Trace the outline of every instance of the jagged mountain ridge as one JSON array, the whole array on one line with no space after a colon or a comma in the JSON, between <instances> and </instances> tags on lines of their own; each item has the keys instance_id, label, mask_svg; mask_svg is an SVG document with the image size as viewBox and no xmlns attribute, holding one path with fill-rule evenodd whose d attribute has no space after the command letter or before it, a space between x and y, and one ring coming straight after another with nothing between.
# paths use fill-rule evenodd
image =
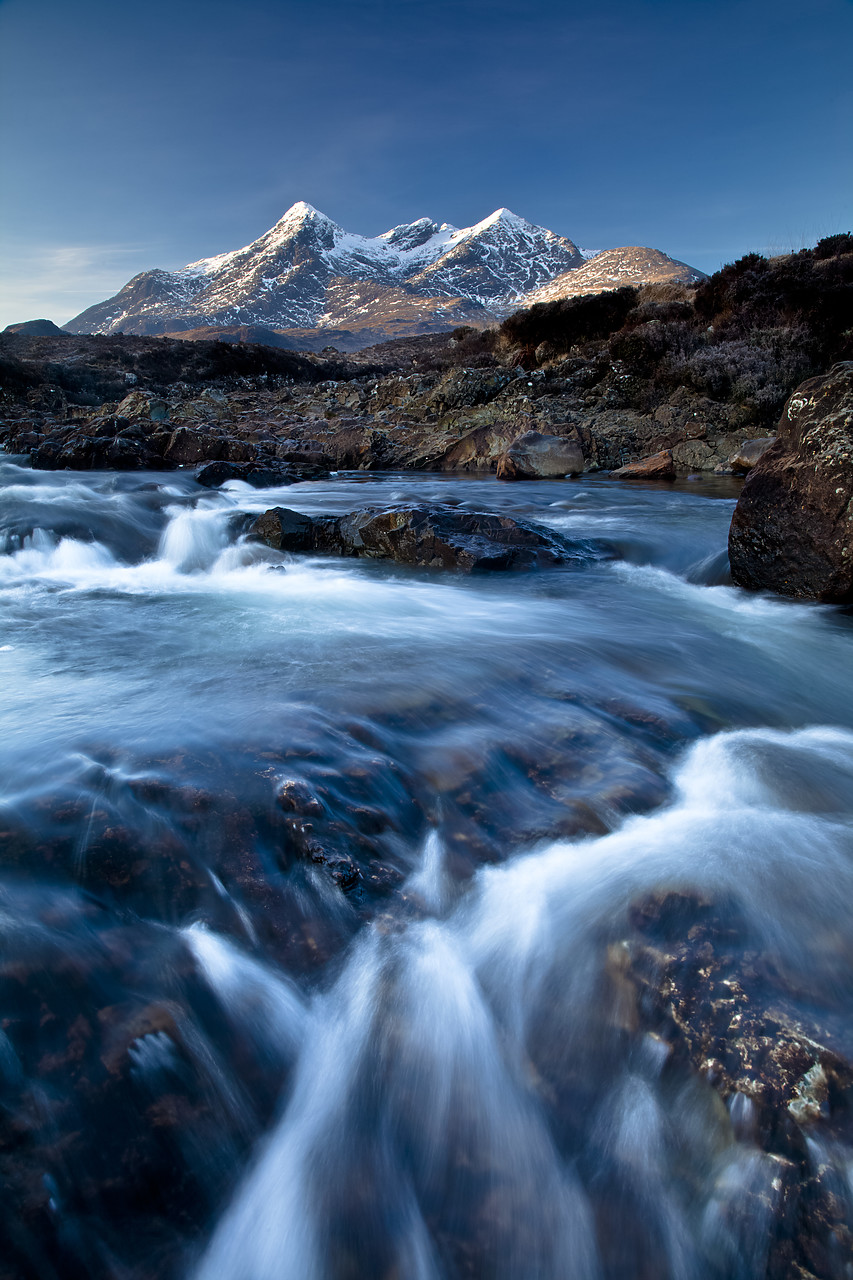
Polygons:
<instances>
[{"instance_id":1,"label":"jagged mountain ridge","mask_svg":"<svg viewBox=\"0 0 853 1280\"><path fill-rule=\"evenodd\" d=\"M145 335L252 326L278 332L345 331L393 336L444 329L464 322L484 326L524 305L537 290L584 267L586 258L572 241L535 225L504 208L471 227L461 229L423 217L371 238L350 233L305 202L298 202L263 236L243 248L195 262L177 271L151 270L134 277L117 295L84 311L65 326L68 332L109 334L123 332Z\"/></svg>"}]
</instances>

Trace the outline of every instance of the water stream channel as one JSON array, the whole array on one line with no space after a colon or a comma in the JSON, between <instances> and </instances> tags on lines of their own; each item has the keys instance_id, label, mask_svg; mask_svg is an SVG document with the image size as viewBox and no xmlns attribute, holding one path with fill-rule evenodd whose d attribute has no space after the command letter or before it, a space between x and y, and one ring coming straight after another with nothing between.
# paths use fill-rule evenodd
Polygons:
<instances>
[{"instance_id":1,"label":"water stream channel","mask_svg":"<svg viewBox=\"0 0 853 1280\"><path fill-rule=\"evenodd\" d=\"M755 1138L746 1097L727 1099L620 1001L613 960L638 937L637 904L668 892L716 905L745 957L760 957L764 999L781 1000L850 1053L853 1000L853 619L848 612L746 593L728 584L725 546L737 483L703 477L667 486L583 480L502 485L489 478L351 473L279 490L201 489L188 474L42 473L0 456L0 1174L0 1277L237 1280L765 1280L780 1243L807 1229L785 1218L781 1160ZM596 550L584 560L535 572L470 576L361 560L286 556L244 539L245 515L279 504L310 513L437 502L533 520ZM837 1211L853 1229L853 1149L816 1123L807 1157L830 1174ZM848 1280L852 1261L837 1231L812 1274Z\"/></svg>"}]
</instances>

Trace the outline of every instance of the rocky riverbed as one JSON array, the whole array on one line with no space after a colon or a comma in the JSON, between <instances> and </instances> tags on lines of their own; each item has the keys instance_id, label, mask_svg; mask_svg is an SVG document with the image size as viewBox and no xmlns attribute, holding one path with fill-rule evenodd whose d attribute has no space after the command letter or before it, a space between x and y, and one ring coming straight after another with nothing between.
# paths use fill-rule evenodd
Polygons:
<instances>
[{"instance_id":1,"label":"rocky riverbed","mask_svg":"<svg viewBox=\"0 0 853 1280\"><path fill-rule=\"evenodd\" d=\"M614 468L662 450L670 450L674 467L681 472L726 468L729 458L755 431L748 412L681 388L647 414L626 406L626 372L602 349L596 357L548 359L533 369L494 361L489 368L462 365L451 334L389 344L353 357L299 357L266 348L269 370L240 373L238 364L211 361L206 379L178 353L164 371L168 347L223 347L152 339L38 338L4 335L0 341L8 358L2 439L9 451L32 453L36 467L134 469L151 465L184 466L215 459L240 464L308 451L323 453L336 469L401 469L494 472L515 441L531 432L562 442L566 472ZM80 404L81 392L55 385L75 372L100 404ZM119 393L124 378L133 380L127 394ZM109 352L99 354L98 344L113 344ZM88 381L78 372L85 363Z\"/></svg>"}]
</instances>

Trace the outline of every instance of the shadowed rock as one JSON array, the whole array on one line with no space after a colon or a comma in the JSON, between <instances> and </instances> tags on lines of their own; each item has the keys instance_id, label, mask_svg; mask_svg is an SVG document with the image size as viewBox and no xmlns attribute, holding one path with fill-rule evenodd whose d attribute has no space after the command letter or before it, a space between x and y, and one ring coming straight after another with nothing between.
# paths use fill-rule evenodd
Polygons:
<instances>
[{"instance_id":1,"label":"shadowed rock","mask_svg":"<svg viewBox=\"0 0 853 1280\"><path fill-rule=\"evenodd\" d=\"M804 382L791 397L780 420L777 439L749 473L735 511L729 535L729 553L734 583L753 589L767 589L798 598L840 603L853 602L853 361L836 364L828 374Z\"/></svg>"},{"instance_id":2,"label":"shadowed rock","mask_svg":"<svg viewBox=\"0 0 853 1280\"><path fill-rule=\"evenodd\" d=\"M568 548L546 530L507 517L442 508L419 507L384 511L368 509L337 517L310 518L285 508L273 508L253 523L247 536L282 551L307 551L392 560L404 564L460 570L464 572L541 567L587 556Z\"/></svg>"},{"instance_id":3,"label":"shadowed rock","mask_svg":"<svg viewBox=\"0 0 853 1280\"><path fill-rule=\"evenodd\" d=\"M256 488L261 488L294 483L301 479L309 478L299 474L290 468L273 460L265 460L254 462L233 462L222 460L209 463L198 471L195 477L198 483L205 487L216 488L230 480L239 479Z\"/></svg>"}]
</instances>

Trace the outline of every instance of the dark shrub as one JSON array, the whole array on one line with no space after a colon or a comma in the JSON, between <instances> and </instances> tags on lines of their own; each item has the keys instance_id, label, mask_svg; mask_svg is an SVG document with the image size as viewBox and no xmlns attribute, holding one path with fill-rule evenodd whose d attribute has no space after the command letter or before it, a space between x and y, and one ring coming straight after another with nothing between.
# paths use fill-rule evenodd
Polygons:
<instances>
[{"instance_id":1,"label":"dark shrub","mask_svg":"<svg viewBox=\"0 0 853 1280\"><path fill-rule=\"evenodd\" d=\"M542 343L547 343L559 353L567 353L572 347L586 342L605 339L622 327L628 314L636 304L638 293L637 289L627 288L538 304L527 310L516 312L505 320L500 328L500 340L503 347L533 350Z\"/></svg>"},{"instance_id":2,"label":"dark shrub","mask_svg":"<svg viewBox=\"0 0 853 1280\"><path fill-rule=\"evenodd\" d=\"M818 260L823 260L844 254L853 253L853 233L841 233L824 238L818 241L813 251L814 257Z\"/></svg>"}]
</instances>

